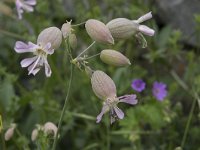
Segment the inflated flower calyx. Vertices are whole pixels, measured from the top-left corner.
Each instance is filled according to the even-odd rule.
[[[115,84],[111,78],[105,73],[102,71],[99,70],[95,71],[92,75],[91,80],[92,88],[94,92],[97,97],[103,100],[105,100],[110,97],[116,97],[116,88]]]
[[[101,51],[100,56],[100,58],[104,63],[115,66],[124,66],[131,65],[130,60],[125,56],[119,52],[115,50],[106,49],[106,50]]]
[[[31,140],[34,141],[37,139],[38,135],[38,129],[34,129],[32,132],[31,136]]]
[[[124,18],[118,18],[114,19],[107,23],[106,25],[109,29],[114,39],[118,39],[116,40],[122,39],[126,39],[130,37],[138,32],[139,24],[132,21],[128,19]]]
[[[16,124],[11,124],[11,126],[6,132],[4,136],[5,141],[8,141],[13,137],[15,128],[16,128]]]
[[[114,40],[107,26],[103,23],[97,20],[93,19],[90,19],[86,22],[85,27],[88,34],[94,41],[105,44],[114,44]]]
[[[50,134],[51,135],[56,136],[58,128],[57,127],[54,123],[50,122],[46,122],[44,125],[44,131],[46,134]]]
[[[109,29],[114,39],[125,39],[131,37],[132,35],[136,35],[136,34],[141,32],[142,33],[149,36],[153,36],[155,32],[154,30],[144,25],[140,25],[140,23],[141,23],[152,18],[152,16],[151,12],[148,13],[142,16],[136,20],[131,20],[124,18],[117,18],[112,20],[105,25],[109,28]]]
[[[69,35],[69,44],[72,49],[76,49],[77,45],[77,39],[75,34],[73,33]]]
[[[61,32],[62,32],[64,38],[66,38],[71,34],[73,30],[71,26],[71,20],[70,22],[64,23],[61,28]]]
[[[41,32],[38,37],[37,40],[37,44],[43,46],[44,46],[48,43],[51,43],[51,48],[55,49],[59,48],[62,41],[62,33],[59,28],[55,27],[51,27],[47,28],[42,31]]]

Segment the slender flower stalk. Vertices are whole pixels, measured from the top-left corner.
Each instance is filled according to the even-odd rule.
[[[93,41],[93,43],[92,43],[84,50],[76,57],[78,58],[88,50],[97,42]]]
[[[58,125],[58,127],[55,137],[53,144],[52,150],[55,150],[56,148],[57,143],[58,139],[58,135],[60,131],[63,120],[64,115],[66,111],[67,105],[67,104],[69,97],[71,87],[73,74],[73,66],[71,63],[70,67],[71,65],[70,70],[70,77],[68,87],[67,93],[64,104],[61,114]]]

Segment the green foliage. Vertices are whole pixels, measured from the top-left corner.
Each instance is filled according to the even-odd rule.
[[[148,24],[157,31],[154,37],[145,37],[149,46],[143,50],[135,37],[122,41],[116,41],[114,46],[95,45],[88,52],[89,56],[98,53],[103,49],[108,47],[120,51],[129,58],[132,64],[131,66],[122,68],[117,68],[104,64],[97,56],[88,61],[92,69],[97,69],[102,70],[108,74],[113,79],[116,84],[118,96],[132,93],[137,94],[139,103],[133,107],[121,104],[118,106],[125,111],[125,118],[116,122],[115,124],[109,125],[108,113],[106,114],[101,123],[96,125],[96,117],[101,110],[102,105],[102,101],[97,98],[92,91],[90,80],[84,71],[75,68],[72,82],[72,86],[70,96],[59,137],[57,150],[70,149],[81,149],[85,150],[98,149],[136,150],[149,149],[168,150],[178,149],[181,144],[192,103],[194,99],[198,101],[195,106],[185,144],[182,149],[195,150],[200,147],[199,138],[200,132],[199,128],[200,84],[200,65],[199,48],[186,46],[181,40],[183,33],[179,30],[175,30],[167,25],[161,28],[155,20],[148,22]],[[98,19],[106,23],[113,18],[122,17],[135,19],[151,10],[156,12],[156,8],[149,1],[139,0],[132,1],[114,0],[108,0],[96,1],[92,0],[76,1],[71,1],[71,7],[67,6],[64,0],[52,0],[48,1],[38,0],[34,13],[24,13],[24,19],[20,21],[14,18],[16,12],[14,4],[3,1],[13,10],[12,16],[8,16],[0,12],[0,82],[0,134],[4,135],[11,123],[17,123],[17,128],[11,140],[5,142],[7,150],[24,149],[36,149],[39,143],[31,141],[31,134],[36,125],[50,121],[58,124],[59,119],[66,95],[69,82],[70,70],[70,64],[64,42],[58,50],[48,59],[53,73],[50,78],[46,78],[44,74],[44,70],[40,71],[36,76],[27,76],[27,70],[20,67],[20,61],[25,57],[29,57],[29,54],[18,55],[13,49],[15,42],[19,40],[36,43],[38,33],[45,28],[51,26],[56,26],[60,28],[65,21],[72,19],[73,24],[84,22],[90,18]],[[92,41],[86,33],[83,26],[74,27],[78,40],[78,48],[72,51],[73,58],[89,45]],[[166,99],[161,102],[156,100],[152,94],[152,85],[154,81],[160,81],[167,84],[168,95]],[[146,89],[141,93],[136,93],[131,87],[131,81],[136,78],[142,78],[146,83]],[[52,146],[52,141],[47,142],[48,137],[39,136],[38,141],[47,149]],[[194,18],[199,26],[200,19],[199,14],[196,14]],[[0,149],[3,149],[4,142],[0,141]],[[3,129],[1,133],[1,119],[3,124]],[[200,35],[199,30],[197,25],[197,35]]]

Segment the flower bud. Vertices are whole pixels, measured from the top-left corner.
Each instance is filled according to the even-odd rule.
[[[31,136],[31,140],[34,141],[35,141],[38,135],[38,130],[36,129],[35,128],[32,132]]]
[[[47,43],[51,43],[51,48],[55,49],[59,48],[60,45],[62,41],[62,32],[56,27],[50,27],[48,28],[47,28],[42,31],[41,32],[38,37],[37,40],[37,44],[41,44],[39,45],[45,46]]]
[[[71,22],[66,22],[68,23],[64,23],[62,26],[61,31],[63,35],[64,38],[67,38],[71,33],[73,29],[71,27]]]
[[[72,49],[76,49],[77,45],[77,39],[75,34],[70,34],[69,37],[69,42],[70,46]]]
[[[106,50],[101,51],[100,58],[104,63],[115,66],[122,66],[131,65],[131,64],[128,58],[119,52],[118,51],[106,49]]]
[[[16,124],[11,124],[11,126],[6,132],[4,137],[5,139],[5,141],[9,141],[13,136],[15,128],[16,128]]]
[[[138,32],[138,30],[139,24],[132,21],[128,19],[124,18],[118,18],[114,19],[107,23],[106,25],[109,29],[114,39],[124,39],[128,38]]]
[[[51,122],[48,122],[44,124],[44,132],[48,134],[52,134],[52,135],[56,136],[57,132],[58,129],[56,125]]]
[[[116,87],[114,82],[107,74],[102,71],[96,70],[98,71],[95,71],[92,75],[91,80],[92,88],[94,92],[97,97],[103,100],[105,100],[110,97],[116,97]]]
[[[105,24],[97,20],[93,19],[90,19],[86,22],[85,27],[87,32],[92,39],[97,42],[101,43],[110,44],[114,44],[114,40],[108,28]]]

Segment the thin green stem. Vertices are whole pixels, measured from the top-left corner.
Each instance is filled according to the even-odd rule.
[[[194,99],[191,107],[189,116],[186,126],[183,137],[181,144],[181,148],[183,148],[187,137],[187,135],[189,128],[192,118],[192,117],[194,110],[196,102],[196,99]]]
[[[90,44],[87,48],[80,53],[77,57],[78,58],[83,54],[95,44],[96,42],[94,40],[94,42]]]
[[[186,85],[184,81],[182,81],[182,80],[173,69],[171,72],[171,74],[178,83],[184,90],[188,91],[189,89],[187,85]]]
[[[107,150],[110,150],[110,117],[107,117],[107,123],[106,121],[107,125]]]
[[[69,44],[69,38],[65,39],[65,45],[67,48],[67,52],[70,58],[70,60],[74,60],[73,59],[71,51]]]
[[[55,150],[56,148],[57,143],[58,139],[58,135],[62,124],[64,115],[67,107],[67,103],[69,98],[69,95],[71,87],[72,80],[73,74],[73,66],[71,63],[70,67],[71,65],[70,70],[70,80],[69,81],[67,93],[64,104],[61,114],[58,125],[58,130],[54,140],[52,150]]]
[[[78,24],[72,25],[70,26],[74,27],[79,26],[85,24],[87,22],[83,22]]]
[[[98,54],[93,55],[89,57],[83,58],[83,60],[87,60],[97,56],[101,54],[102,53],[98,53]]]
[[[0,29],[0,33],[4,34],[8,36],[16,38],[25,40],[26,39],[21,36],[17,34],[7,31]]]
[[[5,150],[6,150],[6,147],[4,138],[3,134],[4,136],[3,132],[0,133],[1,135],[2,145],[2,149]]]

